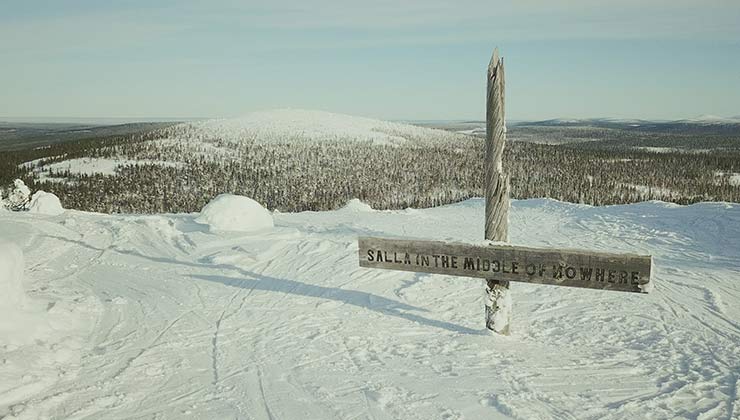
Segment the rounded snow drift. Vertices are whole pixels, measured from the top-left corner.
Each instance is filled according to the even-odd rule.
[[[25,301],[25,294],[23,286],[24,259],[22,250],[16,245],[8,242],[0,242],[0,310],[7,316],[7,310],[18,310]]]
[[[372,207],[369,205],[356,198],[349,201],[342,209],[347,211],[354,212],[369,212],[373,211]]]
[[[243,196],[228,194],[220,194],[203,207],[199,217],[195,218],[195,222],[209,226],[211,231],[231,231],[250,232],[274,227],[273,217],[270,212],[253,199]]]
[[[40,190],[32,195],[29,207],[29,212],[33,213],[49,215],[57,215],[62,214],[64,210],[58,197],[54,194]]]

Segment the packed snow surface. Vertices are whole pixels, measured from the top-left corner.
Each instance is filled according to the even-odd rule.
[[[200,214],[195,220],[197,223],[208,225],[212,231],[231,231],[248,232],[261,230],[271,228],[274,226],[273,218],[270,212],[253,199],[247,197],[229,194],[221,194],[205,205]]]
[[[24,410],[24,406],[18,402],[49,389],[59,381],[70,380],[80,369],[81,350],[91,336],[95,318],[90,318],[90,313],[100,315],[101,309],[93,310],[96,300],[91,294],[83,295],[74,289],[54,291],[51,299],[44,293],[45,287],[31,290],[33,297],[29,298],[26,292],[28,284],[24,269],[33,272],[40,267],[30,264],[26,264],[21,246],[26,248],[33,247],[22,226],[28,221],[8,225],[8,217],[0,220],[0,418],[10,418]],[[60,250],[45,249],[51,255],[60,255]],[[52,270],[45,266],[44,271]]]
[[[0,213],[0,239],[17,244],[25,253],[25,294],[39,317],[25,316],[17,324],[39,325],[31,341],[0,346],[0,417],[27,419],[51,418],[336,419],[535,419],[564,418],[614,419],[737,418],[740,369],[740,204],[702,203],[686,207],[658,202],[596,208],[545,200],[513,201],[510,223],[511,243],[530,246],[579,248],[654,255],[655,290],[648,295],[512,283],[512,336],[491,335],[484,328],[484,285],[478,279],[358,268],[356,237],[360,235],[401,236],[474,242],[482,239],[484,201],[475,199],[454,205],[422,210],[354,212],[345,211],[275,214],[275,227],[260,233],[214,232],[193,221],[197,215],[130,216],[92,214],[69,210],[57,217],[11,212]]]
[[[0,310],[5,316],[11,311],[16,311],[22,307],[25,301],[25,294],[22,282],[24,265],[22,250],[16,245],[9,242],[0,242]]]
[[[29,206],[29,212],[34,213],[50,215],[58,215],[64,212],[64,210],[59,199],[55,194],[46,192],[42,190],[39,190],[31,196],[31,200]]]

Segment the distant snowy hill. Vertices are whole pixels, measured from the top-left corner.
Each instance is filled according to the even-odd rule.
[[[255,141],[260,142],[286,142],[290,141],[311,142],[343,141],[360,142],[370,142],[374,144],[402,144],[412,141],[443,141],[455,138],[456,135],[445,131],[405,124],[319,111],[292,109],[281,109],[251,113],[239,118],[210,120],[196,123],[185,123],[172,128],[172,132],[175,137],[196,140],[220,139],[229,142]]]
[[[95,157],[62,160],[49,164],[37,166],[38,161],[26,162],[24,166],[34,168],[37,178],[60,182],[64,179],[50,177],[49,173],[67,171],[73,174],[100,174],[113,175],[121,167],[137,163],[154,165],[171,166],[195,159],[202,159],[214,161],[236,160],[242,157],[239,146],[253,143],[316,144],[338,142],[347,143],[358,142],[376,145],[398,145],[421,144],[453,145],[471,141],[468,136],[443,130],[320,111],[284,109],[250,113],[242,117],[230,119],[218,119],[177,124],[157,131],[158,140],[154,140],[146,147],[154,155],[173,155],[177,149],[177,158],[173,160],[136,158],[122,155],[105,158]]]
[[[584,126],[588,125],[601,126],[624,126],[628,127],[653,126],[669,126],[679,124],[711,125],[714,124],[740,124],[740,116],[730,117],[722,117],[714,115],[702,115],[692,118],[673,120],[659,120],[637,119],[611,118],[597,118],[569,119],[563,118],[533,121],[519,121],[510,125],[515,126],[533,126]]]
[[[676,121],[679,122],[692,124],[704,124],[708,125],[719,124],[740,124],[740,119],[733,117],[728,118],[714,115],[710,115],[702,115],[692,118]]]
[[[471,241],[482,239],[484,203],[479,199],[423,210],[376,211],[356,201],[339,210],[328,212],[274,213],[275,227],[251,233],[215,232],[196,222],[198,214],[113,216],[72,211],[56,216],[0,212],[0,240],[14,244],[0,247],[0,288],[16,292],[0,294],[0,418],[329,419],[557,419],[574,418],[603,419],[734,419],[739,411],[740,323],[740,204],[705,203],[685,207],[656,201],[624,206],[592,207],[539,199],[512,202],[511,243],[522,245],[653,254],[655,290],[647,295],[513,283],[513,335],[506,337],[491,335],[483,329],[483,282],[468,278],[358,268],[357,236],[366,234]],[[12,268],[22,263],[18,249],[24,253],[25,271]],[[12,288],[21,283],[25,298]]]

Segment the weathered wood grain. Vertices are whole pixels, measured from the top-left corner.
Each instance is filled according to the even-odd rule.
[[[506,138],[504,108],[504,75],[503,60],[499,58],[497,48],[493,54],[487,73],[487,119],[485,165],[485,197],[486,201],[485,212],[485,239],[506,242],[508,238],[509,178],[504,174],[502,161]]]
[[[359,264],[363,267],[483,278],[496,280],[630,292],[646,293],[652,288],[651,277],[652,257],[643,255],[607,253],[564,249],[556,250],[503,245],[476,245],[436,241],[359,237]]]
[[[487,71],[486,136],[486,150],[484,166],[485,174],[484,184],[485,192],[485,222],[484,231],[485,239],[502,242],[508,241],[509,196],[510,182],[509,176],[504,173],[502,160],[506,141],[504,79],[504,70],[503,61],[499,56],[498,49],[494,49]],[[487,278],[485,292],[485,320],[487,328],[498,333],[506,335],[510,333],[510,326],[512,308],[508,281],[503,281],[492,278]]]

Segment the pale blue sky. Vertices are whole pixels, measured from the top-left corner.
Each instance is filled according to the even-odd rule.
[[[0,117],[221,117],[274,108],[307,108],[389,119],[482,119],[484,112],[485,69],[494,45],[499,47],[507,67],[507,119],[529,119],[599,117],[679,119],[705,114],[740,116],[740,0],[573,0],[569,1],[421,0],[400,1],[284,0],[258,2],[228,0],[202,1],[0,0]]]

